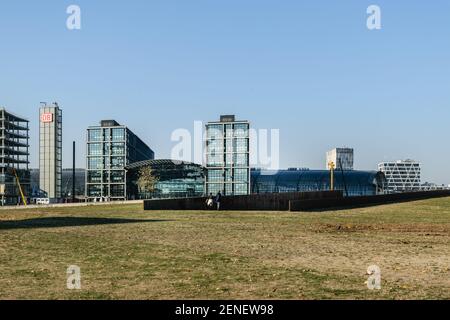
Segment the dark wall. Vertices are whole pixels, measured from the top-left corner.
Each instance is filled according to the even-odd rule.
[[[441,197],[450,197],[450,190],[439,190],[437,191],[415,192],[371,196],[351,197],[320,199],[316,199],[294,200],[290,202],[290,211],[312,211],[332,208],[341,209],[353,207],[363,207],[394,203],[412,201],[434,198]]]
[[[289,203],[291,200],[324,199],[342,198],[342,191],[317,191],[319,192],[289,193],[257,194],[241,196],[226,196],[222,198],[221,205],[221,210],[255,211],[259,210],[266,211],[289,211]],[[148,200],[144,201],[144,210],[207,210],[206,200],[208,198],[202,197],[200,198],[174,199],[162,200]]]

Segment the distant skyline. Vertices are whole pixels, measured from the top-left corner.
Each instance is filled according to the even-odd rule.
[[[143,1],[30,1],[19,0],[2,4],[0,12],[0,106],[30,120],[32,168],[38,168],[39,142],[38,122],[40,102],[58,102],[63,111],[63,167],[71,167],[73,139],[77,142],[77,167],[85,167],[85,130],[103,119],[114,119],[130,128],[154,150],[157,158],[169,158],[172,150],[171,133],[178,128],[193,130],[194,122],[218,120],[221,114],[235,114],[238,119],[249,120],[253,128],[280,129],[280,168],[301,167],[325,169],[326,152],[336,147],[355,148],[355,170],[376,170],[378,163],[411,158],[422,163],[422,181],[450,184],[448,136],[450,108],[450,1],[380,1],[350,0],[345,2],[252,0],[244,1]],[[369,31],[366,26],[367,6],[377,4],[382,11],[382,29]],[[76,3],[81,9],[81,30],[66,29],[66,7]]]

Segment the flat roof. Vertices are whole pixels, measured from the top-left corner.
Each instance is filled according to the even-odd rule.
[[[29,120],[23,117],[17,115],[13,113],[12,113],[5,108],[4,107],[0,107],[0,111],[2,111],[10,116],[11,116],[17,119],[18,122],[29,122]]]

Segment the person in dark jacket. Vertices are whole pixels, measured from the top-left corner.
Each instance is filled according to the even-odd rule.
[[[217,209],[219,212],[221,203],[222,195],[220,191],[219,191],[216,196],[215,201],[217,205]]]

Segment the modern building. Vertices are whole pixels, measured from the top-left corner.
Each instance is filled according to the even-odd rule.
[[[433,183],[426,182],[421,185],[421,191],[429,191],[446,190],[450,190],[450,186],[444,184],[440,185]]]
[[[39,183],[40,189],[46,193],[48,198],[56,201],[62,197],[62,111],[56,102],[50,105],[45,105],[40,108],[39,115],[39,166],[40,178]]]
[[[205,169],[200,165],[193,163],[169,160],[149,160],[130,164],[127,168],[127,196],[129,200],[136,199],[159,199],[176,198],[199,197],[204,196],[205,178]],[[140,168],[150,167],[157,181],[152,192],[147,192],[140,189],[137,182],[139,178],[139,174]]]
[[[220,116],[220,121],[214,121],[206,124],[206,144],[205,148],[206,156],[206,167],[207,171],[206,180],[206,194],[216,194],[220,191],[224,195],[245,195],[250,193],[250,140],[249,135],[250,125],[248,121],[240,121],[236,120],[234,115]]]
[[[330,163],[332,162],[333,163],[335,167],[333,168],[340,170],[353,170],[354,168],[354,150],[350,148],[336,148],[326,153],[328,154],[327,155],[326,166],[327,170],[330,170]]]
[[[104,201],[125,200],[127,197],[127,189],[126,166],[132,163],[141,161],[154,159],[154,153],[141,139],[125,126],[121,125],[114,120],[104,120],[100,122],[100,126],[92,126],[87,129],[86,186],[86,197],[87,201],[95,201],[99,200]]]
[[[421,191],[421,164],[412,160],[402,160],[394,162],[383,162],[378,165],[378,169],[385,174],[387,180],[386,193],[397,193],[406,192]]]
[[[40,175],[39,169],[30,169],[31,190],[30,195],[34,198],[47,198],[48,196],[46,192],[40,189],[39,185]],[[72,190],[72,183],[73,175],[72,168],[63,168],[62,173],[62,198],[64,199],[71,198]],[[75,195],[77,199],[84,198],[85,194],[85,178],[86,170],[82,168],[75,168]]]
[[[252,193],[267,193],[300,192],[326,191],[331,189],[330,181],[331,177],[330,172],[326,170],[292,170],[266,171],[257,169],[251,171]],[[381,194],[384,193],[384,186],[386,182],[383,172],[369,171],[362,171],[348,170],[346,171],[336,172],[334,176],[334,184],[335,190],[342,190],[346,196],[361,196]]]
[[[9,112],[5,108],[0,108],[0,189],[1,205],[15,205],[23,202],[22,198],[21,189],[24,197],[28,198],[30,180],[29,165],[29,121],[23,118],[17,116]]]

